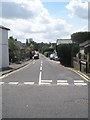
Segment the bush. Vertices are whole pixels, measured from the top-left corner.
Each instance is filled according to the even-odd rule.
[[[76,43],[72,44],[66,44],[58,45],[57,48],[57,54],[60,59],[61,64],[65,65],[66,66],[71,66],[72,58],[73,56],[74,58],[79,51],[79,47],[78,44],[74,44]]]

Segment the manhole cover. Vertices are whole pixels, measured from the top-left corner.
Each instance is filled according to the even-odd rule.
[[[88,104],[88,100],[86,99],[78,99],[74,101],[76,102],[74,103],[83,104]]]

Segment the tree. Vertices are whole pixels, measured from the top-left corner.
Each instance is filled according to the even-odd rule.
[[[90,40],[90,32],[75,32],[77,33],[73,33],[71,36],[72,41],[76,43],[80,43],[79,44],[88,40]]]
[[[28,40],[26,40],[26,46],[29,46]]]
[[[10,37],[8,41],[9,45],[9,58],[10,62],[15,62],[19,60],[19,56],[18,55],[19,51],[20,51],[18,47],[16,46],[15,41],[13,37]]]
[[[30,46],[30,50],[33,51],[34,51],[34,46],[31,42]]]

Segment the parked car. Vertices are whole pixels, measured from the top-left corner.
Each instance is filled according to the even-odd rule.
[[[55,54],[50,54],[50,59],[53,60],[58,60],[58,56]]]
[[[57,60],[56,61],[58,60],[58,56],[56,54],[53,58],[53,60]]]
[[[53,60],[54,56],[54,54],[50,54],[50,59]]]

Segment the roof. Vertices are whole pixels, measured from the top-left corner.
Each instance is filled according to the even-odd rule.
[[[5,27],[1,25],[0,26],[1,29],[10,30],[10,29]]]
[[[26,45],[20,41],[15,41],[16,45],[21,49],[26,49]]]
[[[79,45],[81,47],[89,47],[90,45],[90,40],[88,40],[84,42]]]
[[[57,39],[57,45],[62,44],[67,44],[72,43],[72,40],[70,39]]]

